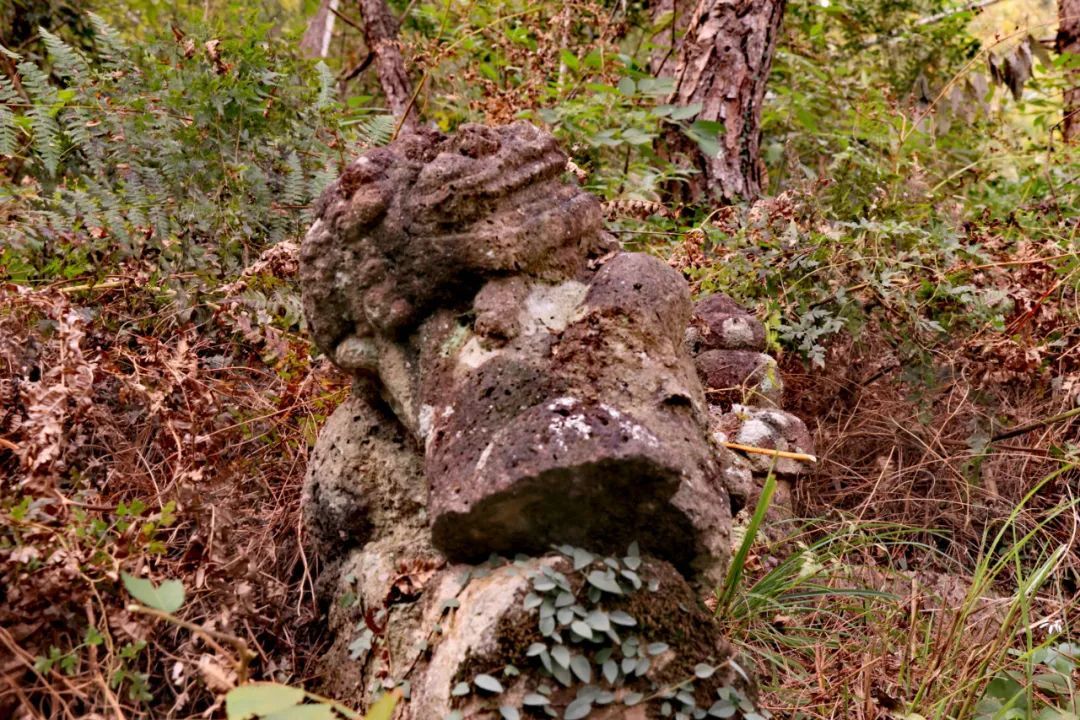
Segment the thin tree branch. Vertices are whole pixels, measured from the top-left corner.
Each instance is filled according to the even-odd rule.
[[[356,21],[347,16],[334,7],[332,6],[329,8],[331,13],[351,27],[362,33],[364,32],[363,27]]]
[[[864,42],[860,47],[865,48],[884,43],[892,43],[897,41],[912,29],[925,27],[966,12],[973,11],[978,11],[999,3],[1004,0],[978,0],[974,2],[969,2],[962,6],[921,18],[912,23],[904,32],[878,37]]]
[[[997,441],[1012,438],[1070,418],[1080,416],[1080,406],[1065,412],[1049,417],[1030,422],[996,434],[992,436],[991,441]]]

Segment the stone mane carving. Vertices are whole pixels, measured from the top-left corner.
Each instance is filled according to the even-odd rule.
[[[730,548],[731,504],[752,502],[757,474],[770,470],[771,458],[737,456],[717,444],[726,440],[775,449],[810,450],[803,423],[775,408],[782,389],[759,321],[721,294],[693,304],[682,275],[651,255],[622,252],[603,228],[598,200],[562,180],[567,162],[551,136],[523,122],[503,127],[465,126],[452,136],[423,130],[359,157],[323,195],[300,255],[305,312],[317,345],[356,380],[353,396],[328,420],[312,456],[305,496],[306,521],[321,553],[338,567],[336,593],[355,593],[362,611],[391,616],[396,632],[382,639],[388,657],[410,657],[414,693],[404,717],[442,718],[456,706],[449,689],[464,667],[496,661],[526,588],[517,574],[495,577],[472,589],[456,586],[461,564],[479,562],[491,555],[544,554],[552,545],[567,544],[606,554],[639,542],[651,574],[673,580],[672,597],[692,594],[687,578],[704,586],[721,580]],[[473,627],[460,626],[433,649],[427,646],[424,624],[437,621],[444,599],[470,598]],[[397,673],[366,656],[333,669],[369,691]],[[720,659],[730,654],[714,630],[702,628],[705,645]],[[784,478],[803,471],[790,459],[775,466]],[[343,628],[350,613],[337,608],[330,622]],[[408,575],[410,592],[398,587]]]
[[[550,136],[525,123],[497,129],[469,125],[450,138],[428,131],[408,135],[391,146],[370,151],[356,160],[322,196],[316,208],[317,219],[304,244],[302,257],[305,307],[317,345],[345,369],[377,372],[375,337],[403,336],[416,329],[430,310],[443,305],[459,306],[473,296],[487,278],[521,274],[551,281],[575,276],[587,256],[602,250],[600,206],[593,197],[559,181],[567,161]]]

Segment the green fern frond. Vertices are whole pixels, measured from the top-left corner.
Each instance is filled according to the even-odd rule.
[[[337,164],[359,138],[367,145],[385,144],[393,130],[393,119],[365,115],[358,132],[340,132],[334,71],[322,64],[314,73],[308,63],[265,44],[252,45],[250,62],[258,72],[234,77],[241,92],[264,93],[264,77],[274,77],[276,110],[254,126],[223,120],[222,133],[191,121],[195,109],[215,102],[216,70],[203,64],[175,67],[157,62],[157,47],[136,45],[95,15],[82,13],[93,31],[93,51],[63,40],[64,34],[40,33],[48,59],[43,62],[0,52],[18,63],[10,78],[0,72],[0,151],[26,156],[24,172],[37,180],[34,217],[22,213],[17,221],[42,238],[82,235],[87,228],[98,228],[84,242],[112,258],[130,256],[152,247],[163,272],[179,269],[228,268],[250,252],[299,233],[306,221],[297,210],[337,175]],[[343,146],[327,147],[331,134]],[[44,277],[58,270],[38,268]],[[0,245],[9,233],[0,227]],[[167,32],[160,42],[173,46]]]
[[[23,88],[33,104],[25,115],[30,121],[33,137],[32,147],[50,176],[55,176],[60,164],[62,149],[62,130],[56,118],[56,114],[60,107],[58,91],[49,81],[48,76],[35,64],[25,61],[18,63],[17,68]]]
[[[41,106],[35,106],[26,114],[30,119],[33,132],[33,141],[32,146],[50,176],[55,176],[59,167],[62,153],[62,134],[61,129],[56,119],[48,110]]]
[[[139,177],[154,199],[163,201],[168,194],[166,187],[162,182],[159,172],[153,167],[146,166],[139,169]]]
[[[67,226],[67,219],[60,213],[50,210],[39,210],[36,214],[43,219],[42,225],[54,228],[62,228]]]
[[[330,164],[315,172],[312,177],[309,187],[309,195],[313,198],[318,198],[322,193],[339,175],[339,171],[335,164]]]
[[[67,196],[71,202],[66,206],[75,209],[75,217],[79,218],[84,228],[103,226],[100,214],[99,202],[83,188],[76,188],[63,191],[63,195]]]
[[[87,15],[91,23],[94,32],[95,44],[99,56],[112,65],[122,64],[129,53],[129,49],[120,36],[118,32],[96,13],[88,12]]]
[[[344,122],[343,125],[353,125],[356,131],[361,149],[386,145],[391,140],[396,124],[395,116],[384,114],[378,114]]]
[[[296,152],[290,152],[286,159],[286,166],[287,170],[282,195],[284,205],[297,206],[304,204],[307,197],[307,188],[304,172]]]
[[[146,227],[150,223],[145,211],[151,204],[145,187],[134,173],[124,182],[123,191],[126,196],[126,203],[128,210],[128,216],[133,225],[140,227]]]
[[[90,72],[89,66],[85,57],[77,50],[73,48],[57,36],[51,33],[43,27],[39,27],[39,33],[48,51],[49,56],[53,63],[56,71],[62,76],[73,81],[81,83],[86,80]]]
[[[15,156],[17,144],[16,138],[15,115],[7,108],[0,105],[0,156]]]
[[[65,107],[59,115],[60,124],[74,148],[82,148],[88,146],[91,140],[88,125],[90,121],[88,113],[80,107]]]
[[[0,73],[0,105],[5,105],[17,102],[20,98],[11,81],[6,75]]]
[[[128,223],[124,215],[124,201],[109,186],[100,184],[91,179],[86,179],[87,192],[92,196],[102,210],[101,215],[110,234],[120,242],[125,249],[131,248],[131,237],[128,230]]]
[[[127,229],[126,223],[123,217],[117,212],[110,209],[105,211],[105,217],[108,222],[108,229],[112,236],[116,238],[125,254],[131,251],[133,245],[131,236]]]
[[[169,237],[172,232],[171,214],[163,204],[155,203],[148,208],[148,226],[153,237],[159,240],[163,240]]]
[[[386,114],[375,116],[370,126],[371,140],[372,144],[381,146],[387,144],[392,140],[397,121],[396,117]]]
[[[36,105],[45,105],[50,107],[58,102],[58,94],[56,89],[49,81],[48,75],[33,63],[24,61],[17,64],[17,68],[21,82],[31,101]]]
[[[22,59],[21,55],[9,49],[1,43],[0,46],[0,55],[2,55],[13,61],[18,61]]]
[[[335,78],[333,73],[324,61],[319,61],[315,67],[318,73],[320,86],[315,105],[317,109],[321,110],[329,106],[334,98],[335,88]]]

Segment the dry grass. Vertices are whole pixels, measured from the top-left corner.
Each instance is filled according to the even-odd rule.
[[[0,642],[5,646],[0,711],[13,717],[192,717],[211,710],[237,676],[230,648],[216,649],[195,634],[127,611],[118,572],[184,580],[189,597],[182,614],[187,622],[239,637],[255,652],[251,677],[296,683],[309,682],[309,659],[322,647],[313,585],[319,571],[304,554],[298,495],[308,450],[321,421],[346,392],[342,378],[325,365],[310,363],[307,343],[252,319],[258,309],[227,299],[198,327],[154,308],[155,293],[124,277],[104,289],[22,291],[8,286],[0,299],[3,412],[0,427],[5,513],[19,519],[3,531],[0,562],[6,594],[0,602]],[[1007,653],[1047,641],[1047,622],[1075,627],[1078,559],[1075,510],[1061,511],[1078,494],[1076,468],[1045,484],[1011,520],[1012,509],[1050,472],[1075,459],[1078,419],[1050,424],[1017,438],[985,445],[978,434],[1052,415],[1065,405],[1032,381],[966,382],[963,370],[929,390],[889,362],[883,345],[839,346],[825,373],[787,365],[789,402],[795,411],[815,421],[821,472],[797,487],[800,511],[818,520],[775,548],[755,548],[747,561],[747,579],[731,625],[764,678],[765,702],[780,718],[897,718],[910,709],[937,708],[942,718],[957,710],[940,688],[965,688],[970,701],[1000,669],[1019,663]],[[1036,532],[1015,554],[1017,562],[979,573],[980,563],[1004,553],[988,551],[987,536],[1003,529]],[[1017,612],[1016,587],[1053,547],[1068,547],[1030,605]],[[268,282],[288,281],[288,263],[264,267]],[[41,663],[55,646],[61,655],[49,668]],[[89,626],[102,636],[98,644],[85,643]]]
[[[322,419],[346,393],[342,378],[323,363],[311,363],[306,341],[264,326],[247,303],[226,299],[198,325],[187,322],[145,282],[129,276],[102,288],[69,292],[57,287],[32,292],[10,286],[0,290],[0,479],[6,525],[0,535],[0,658],[0,716],[17,718],[186,717],[204,713],[235,678],[234,658],[185,630],[127,612],[118,573],[183,580],[188,593],[182,617],[198,626],[241,637],[256,654],[250,669],[254,678],[304,682],[310,657],[320,646],[312,567],[304,553],[298,501],[309,446]]]
[[[918,540],[926,530],[853,521],[812,523],[803,536],[803,553],[779,562],[771,554],[776,548],[761,548],[752,560],[759,568],[744,591],[745,604],[730,618],[731,632],[749,658],[755,660],[764,688],[763,705],[782,718],[956,718],[993,717],[974,713],[990,681],[1008,671],[1023,679],[1045,670],[1027,662],[1041,649],[1067,642],[1080,617],[1080,604],[1064,587],[1059,554],[1051,553],[1048,535],[1040,532],[1025,540],[1010,540],[1000,554],[987,552],[971,567],[952,566],[952,571],[904,570],[894,557],[909,553],[945,566],[952,563]],[[1008,581],[1020,557],[1052,563],[1046,576],[1033,577],[1029,569],[1017,583]],[[1042,701],[1064,705],[1062,696],[1043,696]],[[1074,504],[1068,505],[1071,524],[1078,524]],[[1069,701],[1080,701],[1074,689]]]
[[[813,424],[820,462],[817,474],[797,485],[798,514],[815,520],[793,526],[793,536],[777,547],[762,548],[750,559],[757,569],[747,595],[769,598],[734,625],[732,635],[746,637],[745,651],[757,660],[766,688],[766,705],[783,718],[990,718],[975,711],[988,683],[1008,671],[1022,680],[1040,672],[1039,649],[1075,639],[1080,620],[1080,556],[1078,498],[1080,494],[1080,419],[1074,416],[1038,426],[1021,435],[994,441],[1008,429],[1053,417],[1072,406],[1069,394],[1054,394],[1039,374],[1012,374],[998,382],[974,374],[963,345],[937,355],[933,383],[896,365],[882,335],[870,332],[861,344],[836,346],[825,371],[807,372],[801,364],[789,363],[785,375],[790,406]],[[790,561],[792,544],[814,548],[800,560],[814,567],[807,577],[772,587],[769,578]],[[1030,683],[1031,704],[1069,702]],[[1034,571],[1050,561],[1046,576],[1031,588]],[[1073,670],[1072,702],[1080,702]]]
[[[1080,416],[1051,422],[1018,436],[994,440],[1012,428],[1055,417],[1072,406],[1071,393],[1054,393],[1044,377],[1011,373],[998,382],[984,378],[972,379],[973,364],[945,355],[928,369],[936,374],[930,382],[905,367],[880,361],[890,353],[881,341],[872,342],[859,348],[851,342],[832,351],[846,360],[828,364],[826,372],[808,373],[800,367],[786,368],[791,405],[796,413],[812,420],[821,464],[814,478],[798,487],[799,508],[806,517],[822,517],[839,510],[859,520],[888,522],[934,530],[932,542],[947,557],[970,568],[980,551],[984,534],[1009,513],[1037,483],[1064,464],[1080,461]],[[1072,470],[1044,489],[1019,519],[1020,528],[1032,528],[1040,513],[1080,494],[1080,473]],[[1070,552],[1065,566],[1080,579],[1080,549]],[[1069,538],[1069,527],[1061,525],[1059,539]]]
[[[346,394],[344,379],[323,363],[312,363],[308,342],[276,327],[247,287],[289,292],[295,262],[268,256],[189,317],[134,267],[93,289],[76,283],[30,291],[7,285],[0,292],[0,510],[10,522],[0,533],[0,717],[192,717],[211,712],[236,677],[237,659],[229,647],[216,648],[193,632],[128,612],[118,573],[183,579],[189,595],[181,615],[188,623],[240,638],[255,653],[250,677],[293,683],[312,682],[310,658],[321,650],[321,611],[314,598],[318,569],[305,554],[298,498],[308,450],[323,419]],[[776,547],[752,549],[734,606],[730,632],[756,662],[765,686],[764,703],[780,717],[806,718],[967,717],[989,681],[1007,668],[1025,672],[1037,647],[1076,626],[1080,544],[1076,542],[1080,417],[1066,418],[996,442],[1001,430],[1054,416],[1071,405],[1080,363],[1075,347],[1065,342],[1055,356],[1031,356],[1051,337],[1080,337],[1059,309],[1072,291],[1040,261],[988,270],[1031,294],[1006,332],[982,332],[933,349],[925,368],[897,362],[887,328],[870,326],[859,339],[836,342],[824,371],[809,371],[789,358],[785,365],[788,406],[816,429],[819,472],[797,486],[798,510],[814,520]],[[1018,593],[1047,557],[1055,562],[1035,593]],[[1041,485],[1046,476],[1071,463],[1073,467]]]

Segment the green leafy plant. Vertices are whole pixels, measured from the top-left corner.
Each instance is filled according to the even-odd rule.
[[[395,692],[387,693],[372,705],[371,709],[363,716],[349,710],[340,704],[291,686],[272,683],[250,683],[235,688],[226,695],[225,703],[227,720],[247,720],[254,718],[262,720],[332,720],[342,716],[351,720],[390,720],[401,694]]]
[[[165,613],[174,613],[180,609],[184,602],[184,587],[182,582],[178,580],[166,580],[158,585],[149,580],[132,576],[125,572],[121,576],[125,588],[135,599],[147,606]]]
[[[717,614],[726,614],[729,610],[732,602],[741,585],[747,558],[751,549],[756,541],[758,532],[764,520],[776,489],[776,476],[770,471],[766,477],[753,513],[745,529],[744,538],[731,561],[727,573],[723,587],[718,592]]]
[[[1080,715],[1080,696],[1073,676],[1080,666],[1080,646],[1070,641],[1040,646],[1025,659],[1030,672],[1026,673],[1010,670],[1000,672],[987,685],[982,697],[976,705],[974,717],[978,720],[1017,720],[1031,718],[1038,720],[1069,720]]]
[[[333,79],[324,66],[297,62],[280,41],[266,42],[257,30],[240,38],[185,37],[147,44],[129,44],[99,16],[92,15],[94,50],[87,54],[42,28],[49,65],[18,58],[16,81],[0,74],[0,154],[11,157],[14,182],[2,192],[19,208],[20,220],[3,229],[5,251],[0,262],[16,257],[26,280],[84,276],[101,267],[150,260],[153,272],[170,284],[187,273],[188,280],[172,287],[175,299],[243,268],[264,248],[303,232],[309,203],[356,150],[347,143],[386,141],[386,121],[357,109],[348,123],[334,99]]]
[[[544,639],[529,646],[524,655],[557,684],[576,690],[574,698],[561,713],[564,720],[586,719],[595,709],[616,703],[629,707],[645,703],[655,707],[662,715],[684,720],[694,717],[727,718],[739,712],[748,720],[762,720],[771,716],[766,710],[756,708],[739,687],[718,686],[714,700],[706,706],[699,706],[694,684],[712,677],[720,668],[702,657],[691,675],[667,686],[659,686],[647,675],[658,657],[672,650],[662,638],[644,638],[635,630],[639,621],[624,610],[610,610],[609,603],[622,600],[639,593],[657,593],[663,591],[656,579],[646,582],[638,573],[643,561],[635,542],[623,557],[601,557],[580,548],[561,546],[557,548],[571,570],[566,574],[548,562],[530,576],[531,592],[526,594],[522,606],[536,617],[538,634]],[[513,720],[525,709],[560,718],[551,705],[552,685],[543,682],[523,697],[522,707],[500,706],[501,717]],[[492,674],[482,673],[452,689],[452,696],[462,696],[477,691],[497,696],[505,692],[502,682]],[[508,678],[519,674],[517,667],[507,666],[503,672]],[[724,661],[743,674],[733,659]]]

